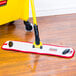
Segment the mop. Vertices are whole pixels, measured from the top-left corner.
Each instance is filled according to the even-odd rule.
[[[31,4],[33,19],[34,26],[35,38],[35,42],[34,43],[28,42],[14,41],[9,41],[5,42],[1,48],[5,50],[9,50],[22,52],[27,53],[31,53],[45,55],[50,55],[62,57],[67,58],[72,58],[74,56],[75,52],[76,51],[72,48],[61,46],[54,45],[48,44],[42,44],[41,40],[40,42],[38,27],[36,17],[35,8],[34,4],[34,0],[30,0]]]

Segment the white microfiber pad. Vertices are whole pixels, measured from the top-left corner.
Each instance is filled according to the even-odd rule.
[[[49,55],[60,56],[58,57],[72,58],[74,56],[75,50],[71,48],[60,46],[53,45],[45,44],[44,44],[42,49],[38,48],[33,48],[32,46],[34,45],[32,43],[26,42],[12,41],[13,42],[13,46],[11,47],[9,47],[9,41],[8,41],[4,43],[2,47],[2,49],[7,50],[18,51],[26,53],[33,53],[38,54]]]

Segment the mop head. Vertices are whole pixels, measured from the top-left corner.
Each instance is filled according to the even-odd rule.
[[[17,51],[27,53],[32,53],[46,55],[50,55],[62,57],[67,58],[72,58],[74,56],[75,52],[75,50],[71,48],[60,46],[53,45],[45,44],[44,44],[42,49],[38,48],[33,48],[32,46],[34,45],[32,43],[26,42],[12,41],[8,41],[4,43],[2,47],[2,49],[7,50]]]

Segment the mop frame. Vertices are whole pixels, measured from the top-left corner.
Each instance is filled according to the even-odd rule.
[[[31,53],[45,55],[49,55],[61,57],[68,58],[72,58],[74,56],[75,52],[75,50],[73,48],[61,46],[54,45],[48,44],[43,44],[43,49],[37,48],[32,48],[32,42],[28,42],[16,41],[12,41],[13,45],[12,47],[9,46],[9,42],[11,41],[6,41],[8,42],[5,42],[1,48],[5,50],[9,50],[21,52],[27,53]],[[64,52],[66,49],[70,49],[70,51],[69,51],[64,54]]]

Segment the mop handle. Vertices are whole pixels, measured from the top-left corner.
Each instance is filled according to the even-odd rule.
[[[30,0],[31,4],[32,13],[33,19],[34,26],[36,24],[37,26],[36,14],[35,9],[34,0]]]

